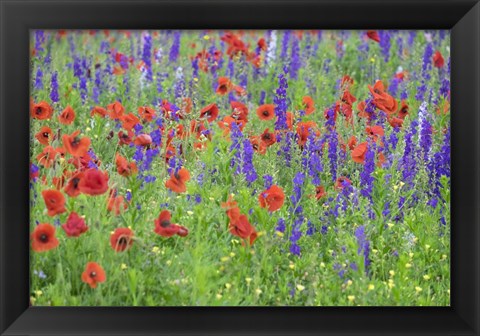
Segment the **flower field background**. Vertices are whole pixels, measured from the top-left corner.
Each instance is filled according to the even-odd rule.
[[[450,39],[449,31],[37,31],[31,34],[31,224],[31,304],[61,306],[336,306],[355,305],[378,306],[445,306],[450,304]]]

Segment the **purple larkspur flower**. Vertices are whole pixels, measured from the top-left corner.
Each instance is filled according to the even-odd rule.
[[[370,243],[366,235],[365,230],[365,226],[359,226],[355,231],[355,236],[357,240],[358,248],[358,254],[362,254],[364,258],[365,271],[368,275],[368,273],[370,262],[369,256],[370,248]]]
[[[53,103],[59,102],[58,82],[57,73],[58,72],[54,72],[51,77],[51,87],[50,98]]]
[[[252,185],[250,184],[257,180],[257,174],[255,168],[253,164],[253,156],[254,152],[253,147],[249,139],[244,139],[243,142],[243,156],[242,154],[243,160],[242,173],[245,175],[248,185]]]

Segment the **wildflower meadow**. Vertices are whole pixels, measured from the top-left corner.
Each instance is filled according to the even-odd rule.
[[[218,31],[35,30],[31,32],[30,185],[31,305],[43,306],[450,306],[450,31],[340,31],[320,30]]]

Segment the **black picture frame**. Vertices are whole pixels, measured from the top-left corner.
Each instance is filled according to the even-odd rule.
[[[472,0],[406,0],[402,1],[352,0],[277,0],[238,0],[116,1],[0,0],[1,48],[0,89],[0,139],[1,143],[0,162],[0,335],[151,335],[311,335],[479,335],[480,280],[479,273],[479,240],[480,95],[480,3]],[[209,308],[205,307],[109,308],[91,307],[87,308],[29,307],[29,186],[29,29],[44,29],[194,29],[205,28],[388,29],[451,29],[452,175],[452,224],[451,307],[445,307],[293,308]]]

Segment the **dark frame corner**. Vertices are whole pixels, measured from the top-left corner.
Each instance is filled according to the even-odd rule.
[[[196,0],[170,1],[166,0],[118,1],[0,0],[1,47],[0,70],[0,165],[0,335],[81,334],[278,334],[288,335],[311,334],[339,334],[480,335],[480,327],[479,170],[480,164],[480,3],[476,0],[391,0],[387,1],[375,0],[318,0],[246,1]],[[452,145],[452,236],[452,304],[450,308],[296,308],[216,308],[28,308],[28,226],[23,224],[28,222],[28,115],[28,32],[30,28],[110,28],[192,28],[274,28],[362,29],[369,28],[414,29],[452,29]],[[163,20],[157,18],[160,10]]]

